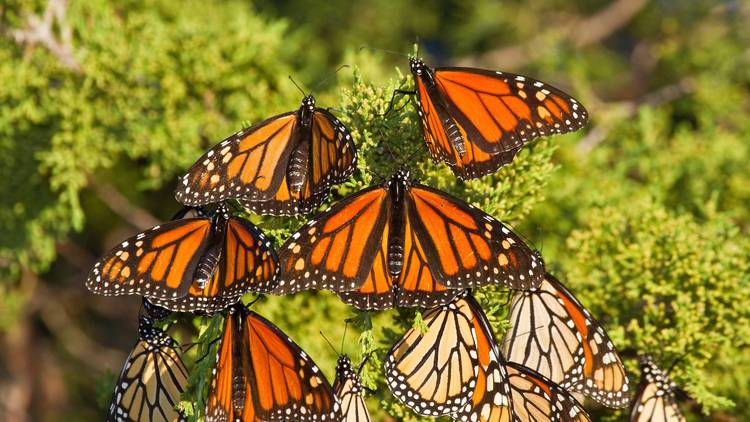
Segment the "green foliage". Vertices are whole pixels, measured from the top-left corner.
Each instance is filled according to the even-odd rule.
[[[404,165],[422,182],[469,201],[519,230],[542,250],[547,264],[604,325],[624,358],[634,386],[637,379],[636,353],[653,353],[664,368],[676,363],[671,375],[707,417],[714,420],[744,420],[750,409],[748,326],[750,159],[750,92],[748,6],[743,2],[650,2],[614,35],[585,45],[573,30],[608,4],[600,1],[456,2],[365,2],[255,1],[255,8],[240,0],[212,4],[190,0],[69,2],[66,18],[78,71],[69,67],[41,43],[33,45],[16,42],[11,33],[26,26],[29,14],[43,15],[48,1],[10,1],[0,6],[0,205],[0,331],[13,331],[17,320],[40,312],[32,278],[73,314],[84,335],[96,336],[95,320],[108,325],[102,347],[124,349],[132,340],[109,342],[115,323],[101,311],[119,299],[79,297],[88,262],[133,230],[104,207],[99,188],[110,184],[136,206],[165,219],[176,210],[171,183],[210,145],[250,123],[298,107],[301,95],[287,79],[288,74],[313,90],[321,107],[331,107],[352,132],[361,157],[352,179],[335,189],[324,207],[366,186],[384,181],[397,166]],[[526,74],[562,87],[580,99],[592,115],[592,127],[577,133],[535,142],[495,175],[467,183],[457,181],[446,166],[429,162],[412,99],[397,96],[392,111],[385,115],[395,89],[413,89],[410,76],[392,68],[405,69],[406,58],[358,48],[362,45],[404,51],[418,36],[431,64],[467,62]],[[331,292],[304,292],[290,297],[265,297],[253,306],[298,342],[331,379],[337,355],[320,336],[320,330],[357,363],[369,356],[362,380],[375,391],[368,400],[374,419],[421,420],[390,396],[381,376],[386,351],[408,328],[421,326],[421,314],[410,309],[364,314],[346,306]],[[65,419],[86,419],[108,402],[119,362],[108,371],[87,365],[92,383],[77,382],[86,359],[52,351],[37,363],[67,391],[62,413]],[[199,341],[186,357],[193,372],[183,405],[197,421],[203,410],[222,319],[195,318],[193,330],[176,335],[181,342]],[[493,287],[475,291],[498,337],[507,329],[507,290]],[[246,214],[280,245],[306,219],[270,218]],[[26,326],[42,326],[34,344],[51,345],[48,326],[40,318]],[[499,62],[481,54],[515,45],[519,48]],[[622,420],[626,415],[595,408],[594,420]],[[338,86],[330,82],[340,61],[352,66],[337,73]],[[57,339],[53,350],[73,350]]]

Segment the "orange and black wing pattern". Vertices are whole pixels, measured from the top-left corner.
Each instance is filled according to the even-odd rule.
[[[503,353],[507,359],[535,370],[566,389],[585,394],[605,406],[617,408],[626,407],[630,402],[628,379],[617,351],[603,328],[580,303],[558,280],[547,273],[541,287],[527,291],[517,292],[511,303],[510,314],[511,329],[507,332],[503,341]]]
[[[528,142],[542,136],[573,131],[584,126],[588,118],[586,110],[574,99],[558,89],[533,79],[518,75],[471,68],[446,68],[430,69],[421,60],[413,59],[411,64],[424,136],[434,160],[446,162],[461,179],[471,179],[493,173],[502,166],[512,161],[516,153]]]
[[[507,373],[488,322],[480,306],[471,295],[467,294],[462,300],[471,311],[476,339],[477,371],[477,381],[471,393],[471,398],[459,411],[452,415],[455,420],[464,421],[491,422],[514,422],[518,421],[512,410],[510,386]]]
[[[631,409],[630,422],[649,422],[653,421],[668,422],[687,422],[680,410],[675,395],[676,386],[666,373],[654,363],[653,358],[646,356],[641,359],[641,378],[635,400]]]
[[[299,142],[290,156],[288,168],[275,194],[271,199],[237,198],[242,206],[260,214],[285,215],[307,214],[317,209],[327,196],[332,186],[346,181],[356,167],[356,151],[350,133],[337,118],[324,109],[314,108],[308,128],[301,126],[298,130]]]
[[[185,421],[186,419],[176,408],[182,393],[186,390],[188,382],[188,371],[177,350],[176,342],[162,330],[153,326],[153,319],[141,316],[139,323],[139,339],[133,348],[122,370],[117,382],[106,420],[110,422],[136,422],[145,421],[166,422]]]
[[[185,296],[193,280],[193,275],[208,245],[211,232],[211,221],[207,218],[187,218],[166,223],[129,238],[113,249],[96,262],[87,279],[86,286],[90,291],[107,296],[136,294],[155,299],[173,299]]]
[[[413,327],[393,347],[386,356],[384,367],[386,382],[393,395],[415,412],[421,415],[434,417],[448,415],[461,411],[470,400],[472,391],[478,382],[478,362],[476,338],[474,323],[474,312],[464,299],[458,299],[453,302],[430,310],[422,316],[427,329],[425,333]]]
[[[335,393],[341,404],[342,417],[341,422],[370,422],[371,420],[363,395],[364,390],[358,373],[353,370],[350,359],[347,355],[341,355],[338,360],[336,370],[336,378],[333,387]]]
[[[590,422],[589,416],[584,409],[570,393],[537,372],[518,364],[506,361],[505,366],[511,391],[513,412],[520,421],[537,422]]]
[[[364,283],[370,272],[377,250],[388,237],[384,234],[390,213],[390,202],[387,191],[379,185],[359,192],[346,198],[311,220],[290,238],[279,250],[279,256],[282,274],[274,294],[288,294],[307,289],[328,289],[336,291],[344,291],[356,289]]]
[[[194,280],[191,284],[186,296],[175,300],[153,300],[153,303],[176,311],[187,312],[201,311],[211,313],[221,310],[239,301],[242,295],[250,291],[261,293],[270,292],[276,285],[279,270],[278,259],[271,243],[259,229],[244,219],[237,217],[229,217],[222,230],[224,238],[221,248],[212,249],[208,253],[216,253],[220,256],[204,257],[202,264],[206,266],[212,266],[210,279],[201,282]]]
[[[422,247],[431,272],[442,285],[452,289],[473,287],[490,284],[501,284],[514,289],[527,289],[538,286],[544,278],[544,265],[540,255],[525,244],[521,238],[500,222],[477,208],[437,190],[423,185],[413,184],[407,196],[407,213]]]
[[[238,305],[228,317],[217,360],[217,364],[206,410],[207,421],[269,421],[278,420],[311,421],[334,420],[339,416],[339,404],[330,385],[314,362],[290,339],[269,322],[257,314]]]
[[[294,147],[293,142],[298,125],[298,113],[294,111],[272,117],[251,127],[240,131],[225,139],[205,153],[188,171],[180,180],[175,195],[177,200],[186,205],[202,205],[240,197],[251,199],[269,200],[275,196],[285,175],[286,167]]]

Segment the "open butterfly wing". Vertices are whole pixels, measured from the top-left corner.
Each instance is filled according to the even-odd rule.
[[[631,409],[630,422],[648,422],[652,421],[675,422],[686,422],[686,418],[684,417],[679,409],[674,393],[675,386],[666,373],[657,366],[650,357],[646,357],[641,360],[641,378],[635,400]]]
[[[207,247],[211,224],[210,220],[205,218],[190,218],[170,222],[153,228],[128,239],[110,251],[95,264],[86,281],[86,286],[90,291],[107,296],[137,294],[156,299],[176,299],[186,295],[199,261]]]
[[[584,126],[588,118],[586,110],[574,99],[560,90],[537,80],[514,74],[470,68],[437,68],[434,72],[434,78],[447,106],[447,110],[466,134],[466,139],[488,153],[516,151],[527,142],[538,137],[577,130]]]
[[[502,166],[511,162],[521,147],[490,154],[474,143],[466,141],[467,135],[465,131],[449,113],[444,106],[445,102],[438,96],[440,95],[435,87],[418,76],[416,82],[417,102],[423,134],[431,156],[435,162],[445,162],[461,180],[467,180],[493,173]]]
[[[150,319],[143,318],[141,322],[141,334],[127,359],[116,385],[107,417],[107,422],[126,421],[138,422],[143,421],[170,422],[186,420],[175,408],[187,386],[188,371],[174,345],[174,340],[161,330],[151,327]]]
[[[516,289],[526,289],[538,286],[544,277],[544,265],[539,255],[526,245],[523,240],[500,222],[477,208],[463,202],[435,189],[423,185],[413,184],[407,196],[407,212],[413,225],[416,236],[420,240],[433,276],[447,288],[466,288],[490,284],[500,284]]]
[[[393,278],[389,272],[388,261],[388,244],[389,226],[385,225],[380,247],[377,252],[369,273],[361,287],[356,290],[341,292],[337,293],[344,301],[360,309],[384,309],[400,306],[434,307],[448,302],[461,292],[455,289],[450,290],[435,280],[430,270],[421,240],[418,238],[410,219],[407,214],[404,224],[403,265],[395,286]]]
[[[565,287],[548,273],[538,289],[516,293],[511,304],[510,314],[511,328],[506,334],[503,343],[503,352],[507,359],[533,369],[569,390],[584,393],[605,406],[617,408],[626,407],[630,402],[628,380],[618,354],[603,328]]]
[[[572,395],[559,386],[543,376],[521,365],[511,362],[505,362],[506,369],[511,387],[512,404],[514,413],[521,421],[536,422],[591,422],[588,414]]]
[[[428,330],[423,334],[417,329],[411,328],[397,344],[387,354],[384,365],[386,382],[393,395],[418,414],[426,416],[439,416],[452,414],[462,409],[469,399],[472,386],[476,384],[478,364],[472,310],[464,300],[458,300],[430,310],[422,316]]]
[[[187,205],[201,205],[233,198],[243,197],[256,200],[267,200],[273,198],[280,186],[285,175],[297,130],[298,122],[297,112],[293,111],[272,117],[247,129],[242,130],[220,142],[200,158],[179,181],[175,196],[178,201]]]
[[[242,366],[247,386],[243,416],[243,420],[248,421],[257,418],[261,420],[291,420],[303,422],[335,419],[340,409],[332,388],[317,366],[293,341],[265,319],[252,311],[247,311],[243,336],[244,348],[249,362],[243,362]]]
[[[196,282],[191,283],[187,295],[177,300],[160,300],[154,299],[153,303],[176,311],[187,312],[201,311],[211,313],[221,310],[240,300],[241,296],[250,291],[262,293],[270,292],[274,288],[279,269],[276,254],[271,243],[259,229],[244,219],[230,216],[224,228],[224,238],[217,267],[209,281],[202,287]]]
[[[289,239],[279,251],[279,256],[282,274],[277,287],[273,292],[277,294],[288,294],[307,289],[330,289],[336,291],[354,290],[363,284],[370,270],[378,248],[381,242],[390,213],[390,202],[387,191],[378,185],[364,190],[346,198],[311,220]]]

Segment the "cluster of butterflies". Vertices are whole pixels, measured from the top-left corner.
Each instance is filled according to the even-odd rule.
[[[585,421],[590,419],[580,403],[584,395],[607,407],[620,408],[630,404],[629,383],[620,359],[604,330],[563,284],[546,272],[541,256],[501,222],[477,208],[447,194],[414,181],[406,168],[398,169],[388,180],[347,197],[313,218],[282,245],[278,252],[258,228],[234,212],[235,203],[254,213],[269,215],[299,215],[317,210],[334,185],[344,182],[356,168],[357,151],[349,131],[329,112],[315,106],[314,97],[306,95],[299,110],[277,115],[228,137],[205,153],[179,181],[175,198],[185,206],[172,220],[123,241],[95,264],[85,284],[92,292],[104,295],[140,295],[145,297],[139,323],[139,338],[120,375],[109,410],[108,421],[171,421],[184,419],[175,407],[186,388],[188,373],[175,340],[155,324],[172,312],[222,313],[225,319],[205,411],[207,421],[370,421],[358,372],[346,355],[339,358],[333,387],[308,355],[273,324],[240,302],[246,292],[284,295],[310,289],[328,289],[359,310],[374,310],[401,307],[425,308],[426,330],[410,329],[386,355],[384,369],[388,388],[401,402],[422,416],[447,416],[460,421]],[[519,75],[468,68],[429,68],[419,59],[410,60],[423,135],[433,160],[446,163],[459,179],[472,179],[492,173],[511,161],[525,143],[542,136],[580,129],[589,117],[579,102],[554,87]],[[642,381],[632,412],[632,421],[681,421],[671,382],[650,360],[644,361]],[[510,307],[511,329],[498,344],[483,309],[472,296],[471,289],[498,284],[516,291]]]

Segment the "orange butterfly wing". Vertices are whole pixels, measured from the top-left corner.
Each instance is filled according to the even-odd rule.
[[[338,293],[342,300],[360,309],[385,309],[397,306],[409,306],[432,307],[449,302],[461,291],[448,289],[434,278],[427,263],[427,258],[421,243],[407,214],[404,226],[403,265],[394,287],[394,281],[388,269],[388,244],[389,226],[385,225],[380,247],[377,251],[374,262],[364,283],[358,289]]]
[[[211,226],[210,220],[205,218],[191,218],[169,222],[141,233],[126,240],[106,254],[95,264],[86,281],[87,288],[93,292],[107,296],[136,294],[155,299],[175,299],[186,295],[199,261],[207,247]]]
[[[407,211],[415,228],[416,237],[421,241],[428,265],[436,279],[446,287],[452,289],[474,287],[489,284],[502,284],[515,289],[526,289],[540,285],[544,275],[544,266],[540,256],[525,244],[522,239],[497,220],[477,208],[451,197],[442,192],[423,185],[413,184],[407,196]]]
[[[309,133],[300,133],[301,144],[298,148],[308,148],[302,152],[308,162],[302,167],[293,171],[305,171],[304,181],[298,192],[291,188],[285,166],[283,178],[273,198],[264,200],[237,198],[241,205],[255,212],[276,215],[290,215],[305,214],[315,210],[323,201],[330,191],[331,186],[344,182],[351,174],[356,166],[356,150],[348,130],[330,113],[324,109],[316,108],[313,113]],[[298,130],[305,131],[304,127]]]
[[[233,400],[233,396],[235,385],[234,377],[235,365],[235,344],[237,340],[235,338],[239,324],[234,314],[230,314],[225,319],[225,325],[220,345],[217,354],[215,367],[213,371],[213,377],[207,400],[206,415],[206,422],[226,422],[235,421],[235,404]]]
[[[298,123],[297,111],[274,116],[248,129],[244,129],[227,138],[212,148],[199,159],[180,180],[175,195],[178,201],[187,205],[201,205],[241,197],[256,199],[272,199],[282,182],[293,147],[292,142]]]
[[[163,300],[153,299],[152,303],[172,310],[184,312],[202,311],[212,313],[220,310],[240,300],[241,296],[249,291],[265,293],[271,291],[275,286],[278,270],[278,260],[272,245],[259,229],[242,218],[230,217],[224,228],[224,238],[218,263],[211,278],[202,287],[196,282],[192,282],[186,296],[175,300]]]
[[[307,289],[330,289],[336,291],[342,291],[356,289],[364,283],[381,242],[390,213],[390,202],[387,191],[381,187],[377,186],[359,192],[346,198],[311,220],[296,233],[280,248],[279,255],[282,275],[274,294],[288,294]]]
[[[340,410],[332,388],[315,363],[290,339],[268,321],[250,310],[245,318],[244,342],[250,361],[242,363],[245,380],[248,386],[245,396],[245,406],[242,420],[248,421],[257,418],[261,420],[285,420],[306,421],[333,420]]]
[[[504,354],[509,360],[533,369],[569,390],[584,393],[605,406],[618,408],[625,407],[630,403],[628,379],[620,359],[611,341],[601,326],[566,288],[548,273],[538,289],[517,293],[512,302],[509,317],[513,327],[506,334],[503,344]]]
[[[418,77],[416,81],[417,91],[417,100],[422,130],[431,156],[435,162],[446,162],[460,179],[465,180],[476,178],[492,173],[502,166],[511,162],[521,147],[497,153],[489,153],[479,148],[477,144],[464,141],[467,137],[465,130],[450,115],[443,105],[432,98],[430,92],[422,79]]]
[[[545,377],[521,365],[511,362],[506,362],[505,365],[511,387],[513,413],[522,421],[537,422],[591,422],[588,414],[572,395]]]

